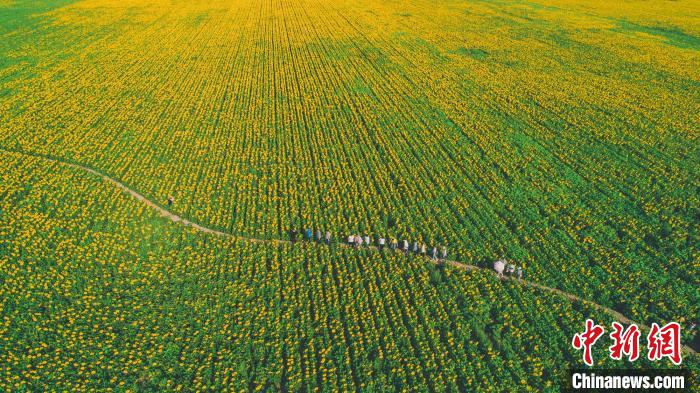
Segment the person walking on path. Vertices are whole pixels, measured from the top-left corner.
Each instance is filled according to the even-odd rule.
[[[421,245],[421,251],[420,251],[422,255],[425,255],[426,253],[426,246],[423,242]]]
[[[365,243],[367,247],[371,246],[370,239],[369,235],[365,235],[364,239],[364,243]]]
[[[397,242],[396,238],[392,238],[391,244],[391,248],[394,250],[396,250],[398,246],[398,242]]]
[[[309,241],[313,240],[312,239],[312,230],[309,228],[308,227],[305,231],[306,239]]]
[[[290,237],[291,243],[295,243],[296,242],[297,234],[297,230],[293,228],[290,228]]]
[[[355,237],[355,248],[362,246],[363,241],[361,236],[357,235]]]
[[[408,254],[409,248],[409,244],[407,240],[405,238],[403,241],[403,249],[406,254]]]
[[[379,243],[379,250],[383,250],[383,249],[385,245],[385,239],[382,237],[380,237],[379,240],[378,245]]]
[[[522,280],[523,272],[522,266],[519,266],[517,269],[517,276],[518,280]]]
[[[348,236],[348,245],[353,246],[354,244],[354,234],[353,236],[352,234]]]
[[[498,278],[501,279],[504,277],[503,274],[506,263],[505,259],[500,259],[495,262],[494,263],[493,267],[494,269],[497,273]]]
[[[327,230],[325,236],[325,240],[327,245],[330,245],[331,235],[330,231]]]
[[[447,257],[447,250],[445,246],[443,246],[441,252],[441,257],[444,261]]]
[[[321,243],[322,239],[322,234],[320,229],[317,229],[316,234],[316,239],[317,243]]]
[[[414,241],[413,245],[412,250],[414,254],[417,254],[419,250],[417,241]]]
[[[433,247],[431,253],[431,257],[433,260],[437,260],[437,248],[435,247]]]

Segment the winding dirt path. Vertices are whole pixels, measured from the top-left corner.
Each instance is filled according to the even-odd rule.
[[[98,170],[87,166],[71,162],[60,158],[38,153],[28,152],[0,147],[0,150],[8,153],[34,157],[65,165],[96,176],[122,190],[156,211],[163,217],[172,221],[195,229],[202,232],[239,240],[249,241],[255,243],[288,244],[292,241],[279,239],[262,239],[231,234],[203,226],[174,214],[121,182]],[[636,323],[641,329],[649,330],[648,326],[633,321],[617,311],[558,289],[522,279],[519,280],[505,275],[501,281],[514,281],[526,286],[537,288],[541,290],[551,292],[575,302],[583,303],[612,316],[618,321],[625,324]],[[490,269],[451,260],[435,260],[425,257],[423,258],[436,265],[445,264],[464,270],[483,270],[496,274]],[[686,345],[682,345],[684,351],[693,355],[697,354],[696,350]],[[363,246],[364,249],[379,250],[374,246]],[[343,247],[351,247],[342,242],[338,244]]]

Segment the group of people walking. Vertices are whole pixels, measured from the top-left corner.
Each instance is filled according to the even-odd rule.
[[[375,245],[381,252],[386,246],[391,250],[396,250],[404,252],[408,255],[410,251],[418,255],[430,256],[434,261],[447,259],[447,246],[441,246],[439,252],[437,246],[432,246],[428,254],[428,248],[425,243],[414,241],[411,245],[406,238],[401,243],[395,238],[387,239],[383,237],[372,239],[367,233],[363,236],[352,234],[347,236],[347,245],[354,248],[371,247]],[[329,244],[331,244],[331,233],[327,229],[324,233],[321,229],[316,229],[315,233],[311,228],[305,228],[301,233],[294,228],[290,228],[289,233],[291,242],[294,243],[298,241],[301,235],[305,241]],[[514,265],[503,259],[494,262],[494,268],[499,277],[506,275],[520,279],[523,277],[523,267]]]
[[[428,249],[426,244],[415,241],[410,245],[408,240],[404,239],[400,245],[396,237],[388,241],[383,237],[376,238],[376,246],[380,251],[387,247],[392,250],[400,250],[407,254],[412,251],[415,254],[428,255]],[[315,241],[318,243],[325,243],[330,246],[331,240],[331,233],[327,229],[324,234],[320,228],[314,232],[310,227],[305,229],[300,233],[296,228],[290,228],[289,233],[291,242],[294,243],[298,241],[301,235],[305,241]],[[357,248],[374,246],[372,238],[368,235],[363,236],[351,234],[347,239],[347,244],[352,247]],[[430,251],[429,256],[434,260],[443,259],[447,258],[447,247],[442,245],[439,251],[437,246],[433,246]]]
[[[324,242],[329,245],[331,240],[331,235],[330,231],[326,230],[325,233],[325,237],[320,229],[317,229],[315,233],[315,241],[319,243]],[[314,233],[311,228],[307,228],[303,230],[303,235],[306,241],[314,241]],[[293,244],[298,240],[299,232],[295,229],[291,227],[290,231],[290,239]]]
[[[514,276],[518,278],[518,279],[522,279],[523,275],[523,271],[522,266],[516,266],[512,264],[507,265],[506,273],[507,275]]]
[[[404,239],[400,245],[396,238],[392,238],[388,245],[389,249],[402,251],[407,254],[412,251],[415,254],[427,255],[427,248],[426,244],[415,241],[410,245],[408,240]],[[356,248],[364,246],[372,246],[372,239],[367,234],[363,237],[358,235],[349,235],[347,240],[349,245]],[[430,253],[430,257],[434,260],[443,259],[443,260],[447,258],[447,248],[443,245],[438,252],[438,247],[432,246]],[[376,238],[376,244],[379,250],[383,250],[387,245],[387,240],[383,237]]]
[[[523,276],[523,270],[522,266],[517,266],[509,262],[504,259],[500,259],[494,263],[494,268],[499,278],[503,278],[505,276],[515,277],[520,280]]]

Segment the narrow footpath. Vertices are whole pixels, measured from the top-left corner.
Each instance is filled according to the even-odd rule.
[[[202,232],[239,240],[248,241],[255,243],[283,244],[292,242],[290,240],[278,239],[264,239],[235,235],[206,227],[181,217],[173,213],[117,180],[96,169],[55,157],[37,153],[16,150],[0,147],[0,151],[34,157],[61,164],[99,177],[117,187],[156,211],[163,217],[172,221],[195,229]],[[617,311],[558,289],[522,279],[504,276],[503,281],[514,281],[523,285],[554,293],[575,302],[583,303],[612,316],[618,321],[625,324],[635,323],[640,329],[649,330],[648,326],[633,321]],[[428,261],[437,265],[443,263],[464,270],[484,270],[496,274],[493,270],[452,260],[434,260],[427,257],[422,257]],[[696,350],[684,344],[682,350],[693,355],[697,354]],[[378,250],[376,246],[363,246],[363,249],[369,249]],[[351,247],[341,242],[342,247]]]

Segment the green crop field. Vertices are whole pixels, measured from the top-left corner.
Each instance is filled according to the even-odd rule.
[[[114,0],[50,1],[0,0],[0,391],[561,391],[566,369],[583,366],[582,355],[570,342],[590,318],[607,329],[594,351],[596,368],[685,368],[698,379],[697,323],[700,312],[700,255],[698,235],[700,196],[700,2],[684,1],[536,0],[532,1],[220,0],[207,2]],[[646,359],[648,325],[678,322],[682,328],[683,364]],[[351,234],[413,242],[448,251],[448,262],[436,264],[421,254],[342,246]],[[610,325],[622,317],[640,324],[641,359],[633,362],[608,357]],[[331,245],[290,241],[290,228],[330,231]],[[490,267],[501,257],[523,268],[525,280],[499,280]]]

